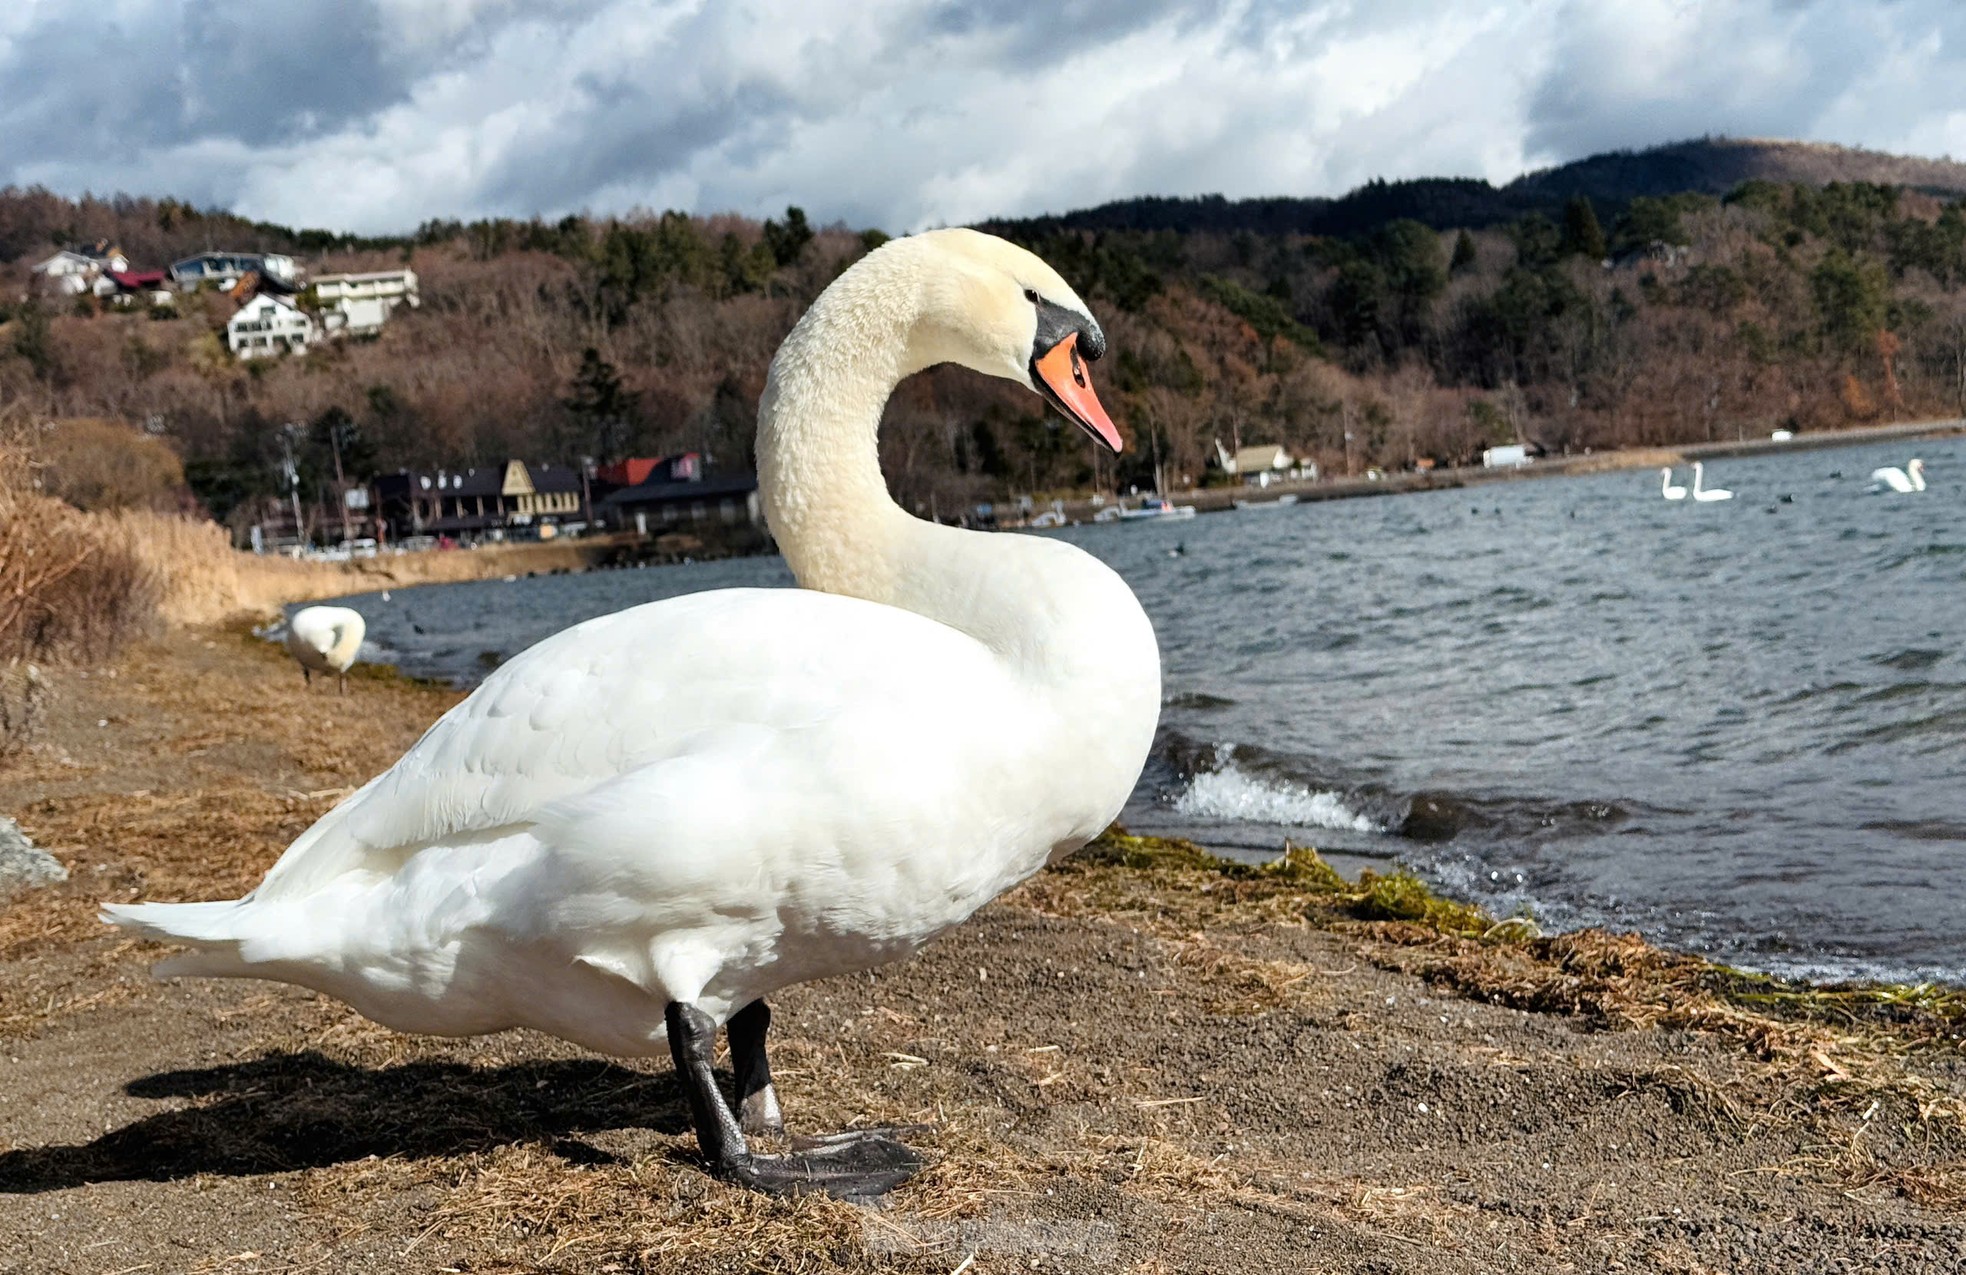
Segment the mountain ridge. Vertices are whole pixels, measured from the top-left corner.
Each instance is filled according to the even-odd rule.
[[[1142,196],[1060,214],[991,219],[983,228],[1039,234],[1064,230],[1204,231],[1347,236],[1362,233],[1389,220],[1408,218],[1438,230],[1491,227],[1533,213],[1556,217],[1568,199],[1581,194],[1612,216],[1637,197],[1659,197],[1692,192],[1722,197],[1748,180],[1821,186],[1837,182],[1872,182],[1944,197],[1966,196],[1966,163],[1789,139],[1705,137],[1640,149],[1604,152],[1523,174],[1500,187],[1480,178],[1375,179],[1341,196],[1260,196],[1234,200],[1221,196]]]

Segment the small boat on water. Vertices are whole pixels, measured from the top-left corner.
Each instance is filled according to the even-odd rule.
[[[1299,496],[1292,493],[1283,495],[1273,500],[1234,499],[1233,504],[1237,510],[1266,510],[1295,505],[1299,502]]]
[[[1119,519],[1127,521],[1173,518],[1189,518],[1195,516],[1196,510],[1193,505],[1175,505],[1164,497],[1145,500],[1140,507],[1133,509],[1120,509]]]

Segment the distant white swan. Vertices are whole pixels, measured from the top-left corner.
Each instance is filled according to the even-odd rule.
[[[1734,493],[1728,489],[1703,489],[1703,464],[1696,461],[1693,465],[1694,480],[1690,495],[1694,500],[1700,502],[1709,502],[1729,500],[1733,498]]]
[[[1884,467],[1874,470],[1869,477],[1875,490],[1888,490],[1895,493],[1912,493],[1926,490],[1922,459],[1914,458],[1902,469],[1895,467]]]
[[[337,676],[339,693],[345,694],[347,671],[354,663],[365,634],[365,624],[361,615],[352,609],[340,607],[314,606],[297,611],[288,622],[285,645],[300,664],[306,681],[311,684],[311,672],[333,673]]]
[[[1662,468],[1662,496],[1668,500],[1683,500],[1687,494],[1687,490],[1684,486],[1672,484],[1672,468]]]

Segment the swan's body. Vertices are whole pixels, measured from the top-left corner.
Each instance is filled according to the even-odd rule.
[[[1875,490],[1888,490],[1895,493],[1907,494],[1926,490],[1922,459],[1914,458],[1902,469],[1895,467],[1885,467],[1874,470],[1869,477]]]
[[[348,607],[310,606],[295,613],[288,621],[285,645],[302,668],[305,680],[311,683],[312,672],[332,673],[337,677],[339,690],[345,693],[347,671],[355,661],[365,634],[365,624],[361,615]]]
[[[1694,480],[1691,492],[1692,499],[1702,503],[1728,500],[1733,498],[1734,493],[1727,489],[1707,489],[1703,487],[1703,464],[1696,461],[1693,465]]]
[[[1687,494],[1687,488],[1681,485],[1675,485],[1672,481],[1672,470],[1668,468],[1661,468],[1662,482],[1662,495],[1667,500],[1683,500]]]
[[[747,1151],[710,1083],[705,1032],[730,1019],[734,1055],[753,1056],[764,1094],[741,1093],[746,1126],[777,1123],[763,1053],[762,998],[779,987],[899,960],[1050,860],[1085,843],[1115,818],[1139,775],[1158,720],[1160,662],[1151,626],[1125,583],[1092,556],[1059,541],[964,532],[911,518],[888,498],[878,465],[875,429],[898,379],[943,360],[1038,383],[1088,429],[1118,444],[1077,359],[1080,336],[1096,358],[1104,339],[1072,291],[1035,257],[972,231],[946,231],[891,242],[846,271],[804,316],[776,356],[759,411],[760,483],[770,525],[803,589],[716,591],[643,605],[562,631],[504,665],[400,759],[301,835],[253,893],[233,903],[106,905],[108,920],[194,947],[164,972],[270,978],[315,987],[400,1030],[462,1036],[524,1025],[618,1056],[671,1051],[692,1087],[700,1142],[731,1177],[781,1187]],[[1016,733],[974,728],[1001,719],[1020,722]]]

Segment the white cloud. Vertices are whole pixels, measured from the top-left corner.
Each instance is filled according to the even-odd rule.
[[[375,231],[408,229],[424,219],[674,206],[767,214],[798,201],[816,218],[896,228],[1077,207],[1132,194],[1336,194],[1374,176],[1472,175],[1502,181],[1530,166],[1710,132],[1815,138],[1920,153],[1966,153],[1966,15],[1941,0],[1905,0],[1882,9],[1789,0],[1632,0],[1616,6],[1568,0],[1420,4],[1417,0],[1054,0],[1034,6],[1011,0],[357,0],[116,0],[77,23],[71,6],[47,1],[0,14],[0,182],[179,195],[277,221]]]

